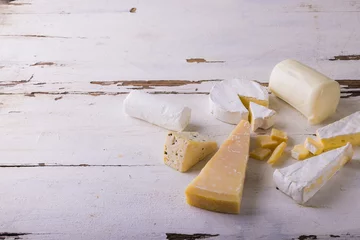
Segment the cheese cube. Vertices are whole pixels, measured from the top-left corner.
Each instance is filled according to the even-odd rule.
[[[299,160],[303,160],[310,156],[310,153],[308,149],[307,150],[303,144],[298,144],[300,145],[295,145],[293,149],[291,151],[291,156],[295,159]]]
[[[217,148],[217,142],[212,141],[196,132],[169,132],[167,136],[166,141],[164,148],[164,163],[169,166],[181,172],[185,172],[191,168],[194,165],[205,158],[205,157],[214,152]]]
[[[266,148],[258,148],[254,149],[254,150],[250,152],[250,157],[254,159],[260,160],[264,160],[265,158],[271,154],[271,150]]]
[[[333,80],[311,68],[301,63],[291,59],[287,59],[277,64],[272,71],[269,82],[269,87],[272,93],[289,104],[307,117],[308,121],[312,124],[318,124],[327,118],[335,112],[340,99],[340,87],[339,83]]]
[[[242,196],[247,163],[248,162],[250,139],[250,126],[249,122],[242,120],[231,133],[226,141],[222,144],[220,148],[204,167],[199,174],[188,186],[185,191],[186,199],[188,204],[200,208],[212,211],[227,213],[239,213]]]
[[[272,150],[276,148],[279,144],[279,142],[272,139],[271,136],[267,135],[259,135],[255,137],[256,142],[259,147],[264,148],[272,149]]]
[[[272,154],[267,162],[267,163],[272,164],[270,165],[276,164],[278,163],[287,145],[285,142],[283,142],[278,146],[276,148]]]
[[[321,142],[318,142],[312,138],[308,137],[309,138],[306,138],[304,145],[306,149],[310,152],[315,155],[318,155],[322,153],[324,149],[324,148]]]
[[[274,140],[281,142],[287,142],[288,139],[287,134],[286,132],[273,128],[271,132],[271,138]]]
[[[324,151],[331,149],[346,145],[349,141],[353,145],[360,145],[360,110],[340,120],[321,128],[316,131],[317,138],[320,140],[324,147]]]

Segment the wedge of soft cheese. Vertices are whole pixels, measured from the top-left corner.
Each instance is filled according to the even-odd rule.
[[[306,116],[310,124],[318,124],[334,113],[340,100],[340,87],[337,82],[309,67],[301,63],[294,60],[288,59],[277,64],[272,71],[269,82],[269,87],[271,92],[295,108],[304,115]]]
[[[187,126],[190,121],[191,115],[191,109],[187,107],[173,103],[159,96],[157,96],[140,91],[131,91],[128,95],[124,101],[123,106],[124,112],[130,116],[143,120],[155,125],[165,128],[169,130],[178,131],[182,131]]]
[[[303,160],[307,158],[310,154],[309,150],[306,148],[305,148],[304,144],[297,144],[299,145],[295,145],[291,151],[291,155],[294,159],[299,160]]]
[[[321,142],[319,142],[314,139],[310,137],[307,137],[304,144],[305,148],[310,152],[315,155],[318,155],[322,153],[324,149],[324,148]]]
[[[262,148],[275,149],[279,144],[279,142],[275,140],[272,139],[270,135],[259,135],[255,137],[256,144],[260,147]]]
[[[261,105],[257,104],[253,102],[250,102],[249,107],[251,128],[253,132],[259,128],[263,129],[267,129],[273,126],[275,122],[276,111],[275,113],[275,111]]]
[[[281,144],[277,146],[268,160],[267,163],[272,164],[270,165],[278,164],[281,157],[283,153],[284,152],[287,145],[286,142],[282,142]]]
[[[231,80],[226,80],[215,84],[211,90],[209,96],[210,106],[210,110],[212,114],[218,119],[224,122],[232,124],[238,124],[242,120],[248,120],[249,114],[248,109],[250,102],[254,102],[267,107],[269,104],[269,96],[267,90],[259,84],[253,81],[236,79]]]
[[[196,132],[168,132],[164,148],[164,163],[169,166],[181,172],[185,172],[197,163],[202,160],[207,156],[217,150],[217,143],[204,136],[203,136]]]
[[[283,131],[273,128],[271,132],[271,139],[272,139],[279,142],[287,142],[288,138],[287,133]]]
[[[339,147],[344,145],[349,142],[353,145],[360,145],[360,110],[340,120],[321,128],[316,131],[317,138],[320,140],[324,147],[324,151],[331,149]]]
[[[348,143],[348,144],[340,148],[335,149],[296,163],[287,167],[275,170],[273,176],[274,181],[277,187],[283,192],[295,200],[297,203],[302,204],[308,201],[324,184],[352,158],[353,154],[352,144]]]
[[[263,160],[270,155],[272,151],[270,149],[266,148],[257,148],[253,150],[250,153],[250,157],[257,160]]]
[[[245,176],[249,153],[250,137],[250,126],[249,122],[242,120],[231,133],[226,141],[222,144],[220,148],[204,167],[199,174],[188,186],[185,192],[187,203],[193,206],[207,210],[225,213],[239,213],[243,190]]]

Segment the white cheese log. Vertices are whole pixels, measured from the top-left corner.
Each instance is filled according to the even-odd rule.
[[[281,62],[276,65],[273,70],[270,77],[269,86],[271,92],[295,108],[308,118],[309,124],[318,124],[327,118],[335,112],[340,99],[340,87],[338,83],[313,69],[305,65],[294,60],[289,59]]]
[[[150,123],[170,130],[177,131],[182,131],[187,126],[190,121],[191,113],[191,109],[178,104],[172,103],[167,100],[163,99],[159,96],[154,95],[139,91],[131,91],[128,95],[124,101],[123,106],[124,112],[130,116],[146,121]]]

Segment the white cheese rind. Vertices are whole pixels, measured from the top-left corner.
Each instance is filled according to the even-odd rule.
[[[251,125],[252,131],[254,131],[259,128],[263,129],[267,129],[273,126],[275,122],[276,113],[275,111],[260,105],[253,102],[250,102],[249,109],[251,113]]]
[[[124,101],[123,106],[124,112],[130,116],[146,121],[150,123],[170,130],[177,131],[182,131],[189,124],[191,116],[191,109],[177,104],[172,103],[157,96],[140,91],[131,91],[128,95]]]
[[[269,86],[271,92],[295,108],[308,118],[309,123],[314,124],[318,124],[327,118],[335,112],[340,99],[340,87],[337,82],[309,67],[301,63],[294,60],[289,59],[281,62],[276,65],[273,70],[270,77]]]
[[[348,161],[352,158],[353,154],[352,146],[349,142],[346,146],[329,151],[322,154],[294,164],[284,168],[274,170],[273,179],[277,187],[283,192],[295,200],[297,203],[302,204],[308,201],[331,177]]]
[[[249,113],[241,101],[239,96],[251,97],[259,100],[268,101],[269,99],[268,93],[266,89],[259,84],[253,81],[236,79],[226,80],[215,84],[212,88],[210,92],[209,98],[210,104],[210,111],[215,118],[224,122],[232,124],[238,124],[242,120],[248,120]]]
[[[360,111],[358,111],[346,117],[321,128],[318,129],[316,133],[317,133],[318,138],[323,139],[334,138],[334,137],[360,133]]]

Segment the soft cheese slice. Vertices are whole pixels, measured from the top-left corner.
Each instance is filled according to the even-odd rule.
[[[204,136],[203,136],[196,132],[169,132],[167,136],[166,141],[164,148],[164,163],[169,166],[181,172],[185,172],[197,163],[202,160],[207,156],[212,153],[217,149],[217,143]]]
[[[277,64],[272,71],[269,82],[269,87],[271,92],[295,108],[307,117],[308,121],[312,124],[318,124],[334,113],[340,100],[340,87],[337,82],[309,67],[301,63],[294,60],[288,59]]]
[[[162,98],[162,97],[136,90],[130,92],[124,101],[123,106],[124,112],[130,116],[137,118],[170,130],[177,131],[182,131],[187,126],[190,121],[191,113],[191,109],[187,107],[178,104],[172,103]]]
[[[283,192],[295,200],[297,203],[302,204],[306,202],[339,170],[352,158],[353,154],[352,145],[348,143],[346,146],[332,150],[306,160],[298,162],[285,168],[275,170],[273,176],[274,181],[277,187]]]
[[[217,152],[206,165],[199,174],[188,186],[185,191],[187,203],[193,206],[212,211],[227,213],[239,213],[247,164],[248,160],[250,140],[250,124],[246,121],[241,121],[231,133],[226,141],[221,146]]]
[[[248,120],[248,116],[249,114],[247,109],[250,102],[254,102],[267,107],[269,104],[269,98],[267,90],[259,84],[253,81],[236,79],[230,80],[225,80],[214,85],[210,92],[209,98],[210,104],[210,109],[212,114],[218,119],[224,122],[232,124],[238,124],[242,120]]]
[[[353,145],[360,145],[360,110],[340,120],[321,128],[316,131],[317,138],[320,140],[323,145],[325,150],[336,148],[345,145],[348,141]]]
[[[307,137],[305,141],[304,145],[308,151],[315,155],[318,155],[322,153],[324,149],[324,148],[321,142],[318,142],[314,139],[310,137]]]
[[[270,128],[274,125],[275,121],[276,112],[275,111],[260,105],[253,102],[250,102],[249,106],[250,116],[251,127],[252,131],[254,131],[259,128],[266,129]]]
[[[299,160],[303,160],[307,158],[310,154],[309,150],[306,148],[305,148],[304,144],[297,144],[299,145],[295,145],[294,147],[291,151],[291,155],[294,159]]]

